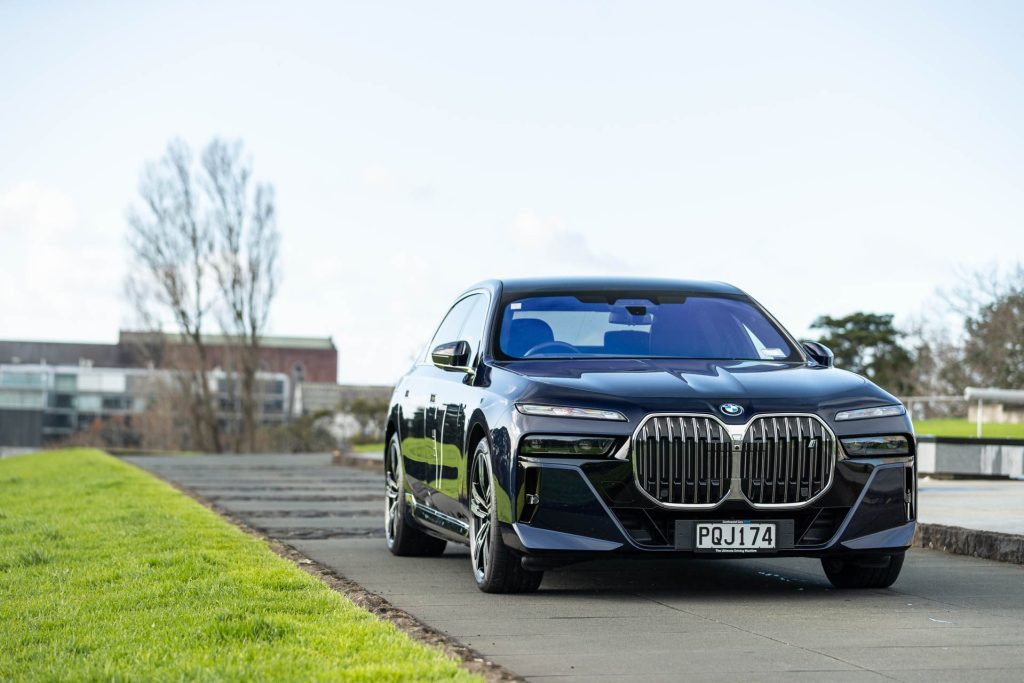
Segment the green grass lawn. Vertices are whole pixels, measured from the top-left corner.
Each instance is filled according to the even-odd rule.
[[[375,452],[384,453],[385,443],[368,443],[366,444],[357,444],[353,446],[353,451],[362,453],[369,452]]]
[[[960,419],[936,419],[934,420],[914,420],[914,428],[917,435],[947,436],[954,437],[977,437],[977,430],[976,423]],[[983,423],[982,430],[983,437],[1002,438],[1024,438],[1024,424],[1005,424]]]
[[[414,642],[391,624],[381,621],[270,550],[263,541],[247,535],[166,484],[99,451],[81,449],[0,459],[0,680],[218,680],[352,680],[359,681],[428,680],[476,680],[438,650]]]

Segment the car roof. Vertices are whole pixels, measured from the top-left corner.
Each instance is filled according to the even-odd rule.
[[[585,291],[597,292],[642,291],[662,292],[673,291],[696,293],[737,295],[745,296],[745,292],[732,285],[722,282],[631,277],[551,277],[507,279],[484,281],[470,289],[486,288],[491,290],[501,288],[503,296],[525,295],[543,292],[547,293]]]

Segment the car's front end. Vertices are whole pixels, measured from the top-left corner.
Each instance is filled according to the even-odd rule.
[[[515,507],[504,529],[507,544],[524,554],[524,565],[538,568],[613,554],[708,557],[801,556],[822,558],[828,576],[838,585],[879,585],[896,576],[914,532],[916,515],[915,441],[911,422],[897,399],[862,377],[833,367],[827,350],[810,344],[800,357],[745,359],[623,358],[521,359],[498,364],[521,379],[509,439],[514,470],[508,480]],[[771,343],[778,347],[790,341],[780,335]],[[868,581],[843,579],[850,572]]]
[[[748,408],[724,397],[696,408],[648,411],[623,409],[621,400],[612,401],[615,409],[594,401],[583,407],[626,418],[566,417],[521,414],[515,419],[518,438],[515,457],[515,520],[507,529],[507,542],[525,554],[527,564],[539,567],[614,553],[732,557],[762,554],[835,558],[904,552],[911,543],[916,515],[916,480],[912,426],[900,406],[892,401],[879,417],[871,417],[877,410],[821,408],[790,410],[774,406]],[[722,406],[739,406],[742,414],[728,417],[720,411]]]

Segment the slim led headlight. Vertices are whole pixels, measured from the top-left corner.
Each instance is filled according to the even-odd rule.
[[[873,436],[851,437],[841,439],[844,451],[851,457],[869,457],[902,456],[911,454],[910,444],[906,436],[900,435],[884,435],[880,436]]]
[[[577,436],[557,435],[533,435],[522,438],[519,453],[526,455],[559,455],[593,457],[599,457],[607,454],[615,443],[615,439],[610,437]]]
[[[890,405],[886,406],[858,409],[838,412],[835,417],[835,421],[846,421],[872,418],[891,417],[904,415],[906,411],[903,405]]]
[[[536,404],[520,403],[515,405],[519,412],[527,415],[572,418],[576,418],[619,421],[627,421],[626,417],[619,412],[610,410]]]

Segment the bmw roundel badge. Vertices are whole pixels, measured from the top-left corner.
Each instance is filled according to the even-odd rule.
[[[725,403],[720,406],[720,410],[724,415],[729,416],[738,416],[743,413],[743,408],[737,404],[731,403]]]

